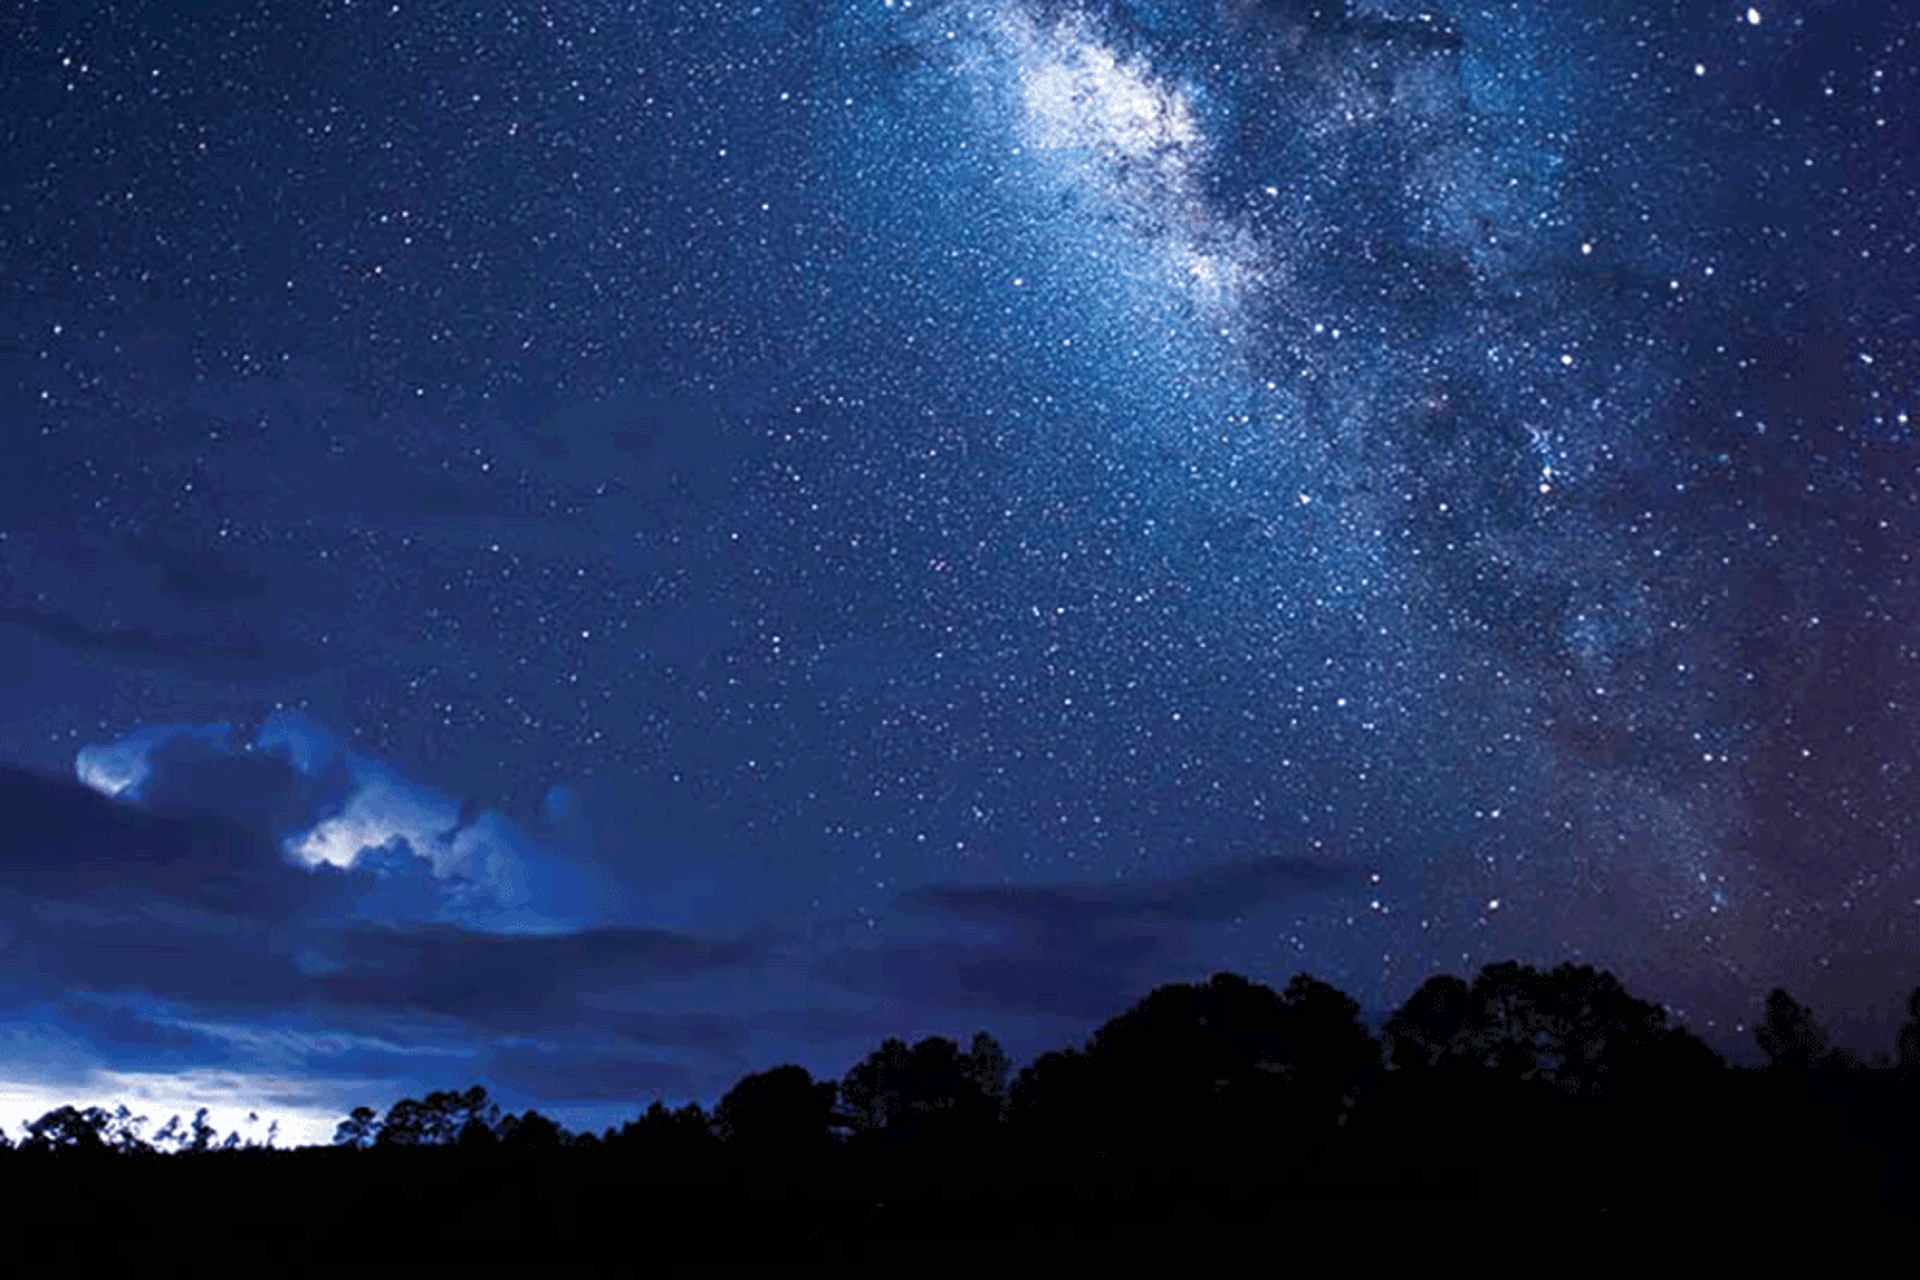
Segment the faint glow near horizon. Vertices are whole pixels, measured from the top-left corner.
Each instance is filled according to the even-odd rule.
[[[399,847],[425,862],[449,895],[443,916],[472,926],[506,932],[552,933],[578,926],[577,912],[536,901],[535,883],[550,891],[561,888],[548,850],[514,822],[490,808],[466,819],[459,800],[432,786],[407,777],[388,763],[349,750],[336,734],[301,714],[279,711],[264,724],[251,742],[235,750],[230,723],[144,725],[108,743],[91,744],[76,751],[73,771],[81,782],[107,797],[138,805],[152,777],[154,756],[172,742],[193,739],[225,754],[268,752],[283,755],[302,778],[312,779],[339,765],[350,784],[350,792],[328,814],[280,837],[282,850],[290,860],[310,870],[324,864],[345,869],[354,867],[368,850]],[[565,813],[564,792],[559,803],[549,797],[549,808]]]
[[[78,749],[75,758],[75,773],[80,781],[109,798],[131,798],[137,796],[151,775],[150,757],[153,751],[168,742],[180,739],[196,739],[222,751],[230,750],[231,726],[224,722],[208,724],[151,724],[124,735],[113,743],[91,745]]]
[[[235,1103],[233,1089],[214,1089],[212,1081],[200,1088],[190,1073],[121,1073],[101,1071],[93,1085],[68,1089],[55,1086],[0,1086],[0,1127],[16,1145],[25,1135],[29,1123],[66,1105],[82,1110],[97,1106],[112,1114],[123,1103],[134,1116],[147,1118],[139,1133],[149,1141],[176,1115],[182,1129],[188,1129],[200,1107],[208,1108],[207,1122],[217,1131],[216,1143],[225,1141],[230,1132],[239,1132],[242,1142],[266,1143],[270,1126],[277,1120],[279,1127],[272,1144],[277,1148],[330,1144],[337,1125],[352,1107],[337,1109],[317,1104],[293,1107]],[[262,1088],[262,1094],[290,1087],[307,1091],[311,1086],[293,1082],[275,1082]],[[254,1123],[247,1122],[250,1111],[259,1117]],[[246,1081],[232,1081],[244,1088]]]

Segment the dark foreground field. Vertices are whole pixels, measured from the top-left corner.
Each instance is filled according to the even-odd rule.
[[[238,1267],[251,1276],[494,1276],[695,1277],[809,1275],[896,1277],[1175,1273],[1196,1268],[1279,1270],[1333,1252],[1355,1266],[1439,1261],[1465,1246],[1503,1251],[1550,1243],[1559,1256],[1626,1258],[1655,1239],[1684,1240],[1734,1233],[1758,1240],[1774,1230],[1869,1233],[1882,1228],[1881,1184],[1826,1161],[1789,1178],[1749,1156],[1744,1178],[1722,1161],[1674,1162],[1641,1178],[1577,1165],[1546,1149],[1538,1167],[1487,1177],[1473,1170],[1437,1168],[1423,1175],[1297,1168],[1242,1187],[1123,1188],[1114,1177],[1075,1186],[1010,1185],[963,1190],[870,1180],[836,1185],[720,1179],[712,1185],[675,1188],[572,1152],[534,1160],[466,1160],[447,1150],[376,1154],[335,1151],[226,1153],[191,1170],[159,1160],[99,1168],[97,1177],[20,1158],[10,1161],[13,1275],[190,1275]]]

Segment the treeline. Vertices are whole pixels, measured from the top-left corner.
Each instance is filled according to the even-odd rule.
[[[882,1239],[1000,1240],[1116,1234],[1143,1241],[1175,1219],[1190,1248],[1196,1221],[1214,1233],[1318,1225],[1392,1205],[1403,1221],[1501,1209],[1541,1222],[1637,1220],[1671,1211],[1817,1219],[1920,1221],[1920,988],[1892,1047],[1868,1060],[1832,1048],[1811,1012],[1777,989],[1755,1034],[1767,1065],[1739,1070],[1602,970],[1498,963],[1473,978],[1432,977],[1373,1034],[1350,996],[1303,974],[1280,992],[1231,974],[1158,988],[1075,1047],[1044,1054],[1017,1072],[992,1035],[885,1042],[835,1082],[788,1064],[741,1078],[713,1107],[652,1105],[624,1125],[575,1134],[537,1111],[503,1114],[482,1086],[397,1100],[382,1114],[360,1107],[339,1124],[333,1147],[285,1149],[175,1120],[149,1141],[127,1108],[50,1111],[0,1157],[34,1193],[17,1211],[93,1228],[73,1239],[136,1241],[165,1234],[169,1213],[217,1203],[263,1265],[274,1259],[402,1252],[437,1256],[630,1249],[636,1213],[690,1248],[786,1257],[826,1251],[850,1256]]]

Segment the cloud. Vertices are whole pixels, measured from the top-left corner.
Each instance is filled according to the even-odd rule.
[[[0,937],[16,969],[0,1029],[18,1080],[78,1089],[115,1074],[230,1066],[237,1073],[278,1072],[337,1082],[343,1100],[377,1080],[386,1098],[475,1074],[500,1033],[593,1038],[592,1051],[551,1045],[502,1057],[500,1081],[545,1099],[642,1101],[652,1090],[690,1091],[694,1068],[656,1061],[649,1053],[693,1054],[708,1062],[705,1087],[731,1081],[753,1040],[749,1019],[669,1006],[680,996],[705,1000],[693,987],[719,977],[734,994],[762,989],[752,972],[764,953],[755,945],[630,924],[507,934],[432,916],[475,882],[439,874],[401,838],[359,853],[349,868],[295,859],[302,825],[357,785],[353,758],[309,723],[285,721],[255,737],[283,749],[235,753],[226,725],[167,726],[82,754],[91,783],[0,768]],[[484,849],[508,840],[511,824],[498,817],[462,827],[473,847],[446,840],[434,853],[485,870]],[[285,836],[194,805],[219,806],[292,832]],[[531,864],[539,848],[522,832],[513,855]],[[539,867],[521,871],[526,891],[536,897],[544,881]],[[268,794],[264,801],[244,794],[250,778]]]
[[[698,1088],[693,1071],[678,1063],[639,1056],[621,1056],[596,1049],[553,1049],[536,1046],[517,1046],[501,1049],[488,1061],[489,1074],[500,1088],[520,1093],[542,1103],[577,1103],[616,1102],[628,1104],[635,1115],[642,1108],[632,1104],[663,1095],[684,1096]]]
[[[59,1021],[45,1005],[22,1008],[18,1016],[0,1024],[0,1052],[7,1064],[6,1085],[74,1086],[87,1082],[93,1073],[93,1057],[86,1039]],[[0,1086],[0,1097],[12,1091]]]
[[[1095,1019],[1111,1016],[1158,982],[1177,975],[1157,969],[1156,962],[1182,960],[1188,952],[1184,942],[1144,933],[1084,941],[1077,953],[1064,955],[1052,946],[996,954],[971,954],[954,957],[952,985],[945,1002],[963,1007]]]
[[[282,862],[269,840],[223,816],[209,813],[157,813],[111,798],[80,782],[49,778],[7,765],[0,770],[0,890],[44,904],[90,904],[100,911],[138,910],[157,919],[170,910],[174,918],[208,916],[259,922],[281,921],[322,895],[313,881]]]
[[[852,1044],[865,1046],[861,1052],[876,1046],[886,1037],[904,1034],[902,1019],[911,1016],[911,1011],[882,1005],[867,1009],[851,1009],[824,1002],[809,1007],[773,1009],[756,1015],[753,1020],[754,1029],[799,1044],[817,1047],[827,1047]]]
[[[330,731],[302,714],[281,711],[263,723],[251,742],[236,747],[230,724],[147,726],[110,743],[89,745],[75,755],[76,776],[95,790],[157,812],[217,814],[276,840],[286,860],[305,868],[367,869],[350,914],[384,920],[420,919],[432,898],[439,898],[424,917],[502,931],[558,932],[594,921],[600,911],[595,877],[496,811],[481,808],[410,778],[381,761],[350,750]],[[428,870],[425,880],[405,860],[410,857]]]
[[[924,938],[891,940],[825,955],[811,969],[816,978],[851,991],[877,996],[894,1005],[1080,1020],[1108,1016],[1172,973],[1171,966],[1187,955],[1187,941],[1174,930],[1138,930],[1110,938],[1064,932],[1045,936],[1025,936],[993,944]]]
[[[1365,877],[1339,864],[1298,858],[1267,857],[1233,862],[1158,881],[1032,885],[931,886],[902,896],[900,907],[920,929],[917,935],[848,947],[822,955],[814,971],[823,981],[920,1005],[1064,1019],[1109,1017],[1156,984],[1182,978],[1196,928],[1262,909],[1300,895],[1362,884]],[[973,926],[972,936],[961,936],[955,925]]]
[[[448,842],[459,832],[459,805],[452,799],[409,786],[390,777],[362,774],[342,810],[313,825],[290,844],[290,852],[308,865],[326,864],[344,868],[353,866],[363,851],[402,844],[431,864],[437,877],[452,874],[454,858]]]
[[[150,756],[157,747],[170,742],[188,742],[199,738],[224,751],[231,737],[231,726],[223,723],[210,724],[154,724],[129,734],[110,744],[89,745],[76,752],[75,773],[84,784],[109,797],[136,797],[152,774]]]
[[[611,997],[649,980],[680,980],[750,962],[754,948],[661,928],[593,923],[593,884],[518,825],[489,810],[462,821],[459,803],[350,751],[310,719],[281,714],[238,751],[228,724],[156,726],[77,753],[77,782],[0,769],[0,923],[49,984],[83,991],[140,993],[213,1011],[353,1010],[391,1016],[424,1013],[487,1028],[606,1017],[633,1038],[724,1041],[737,1048],[743,1032],[713,1023],[653,1021]],[[569,793],[554,792],[548,811],[564,816]]]
[[[233,565],[223,550],[183,546],[153,534],[128,534],[114,539],[86,533],[9,532],[0,538],[0,584],[0,621],[70,652],[231,682],[261,683],[308,676],[329,667],[332,657],[319,646],[286,631],[286,611],[271,608],[267,579]],[[302,587],[304,614],[311,617],[314,589],[311,583]]]
[[[767,925],[735,941],[648,924],[614,923],[543,932],[490,930],[466,918],[440,918],[450,898],[476,885],[412,848],[405,834],[357,852],[347,868],[295,856],[305,832],[354,807],[369,766],[310,721],[280,718],[252,737],[212,725],[166,727],[84,754],[93,783],[1,772],[0,928],[31,980],[0,1018],[32,1074],[50,1090],[157,1072],[230,1068],[234,1078],[305,1078],[304,1107],[325,1095],[345,1109],[475,1080],[534,1104],[625,1108],[593,1123],[627,1119],[653,1097],[712,1102],[744,1073],[784,1060],[836,1077],[892,1033],[969,1035],[974,1011],[1016,1053],[1035,1052],[1124,1006],[1155,981],[1181,977],[1189,928],[1223,912],[1227,893],[1274,897],[1339,879],[1338,869],[1275,860],[1233,865],[1145,886],[932,887],[894,918],[926,932],[821,957],[813,927]],[[465,823],[477,844],[513,839],[532,899],[541,893],[541,835],[618,837],[593,819],[592,788],[555,788],[531,825]],[[431,830],[460,806],[424,804],[436,857],[485,863]]]
[[[109,1067],[171,1068],[176,1069],[230,1065],[233,1056],[229,1047],[199,1029],[147,1013],[133,1001],[88,995],[71,996],[58,1007],[56,1019],[92,1050],[96,1060]]]
[[[80,992],[106,995],[147,996],[231,1015],[267,1013],[300,1006],[308,996],[311,984],[286,955],[271,932],[260,928],[224,929],[203,917],[179,922],[152,908],[113,915],[41,905],[24,913],[10,912],[14,954],[24,959],[33,971],[33,985],[21,984],[15,989]]]
[[[264,1142],[269,1124],[278,1121],[277,1147],[327,1143],[349,1106],[339,1106],[334,1081],[318,1085],[309,1080],[232,1067],[151,1070],[87,1069],[71,1079],[27,1081],[14,1077],[0,1092],[0,1119],[24,1122],[63,1105],[115,1107],[123,1103],[148,1121],[143,1133],[150,1139],[171,1116],[187,1124],[201,1107],[209,1108],[208,1121],[221,1136],[237,1130],[244,1138]],[[385,1103],[386,1081],[380,1081],[380,1093],[356,1094]],[[253,1110],[261,1113],[258,1122],[250,1126],[245,1119]]]
[[[103,760],[116,761],[121,772],[135,781],[116,794],[156,813],[214,813],[280,842],[343,805],[352,781],[341,767],[301,772],[288,750],[233,749],[230,726],[223,724],[176,727],[162,735],[142,735],[133,746],[117,744],[91,756],[84,752],[76,756],[76,773],[90,785]]]
[[[328,1081],[343,1105],[476,1079],[540,1102],[640,1106],[652,1096],[714,1099],[744,1073],[784,1059],[836,1076],[892,1033],[969,1035],[979,1019],[1015,1052],[1038,1052],[1112,1014],[1159,982],[1187,979],[1193,931],[1260,906],[1362,880],[1340,864],[1285,858],[1248,859],[1144,884],[935,885],[905,895],[879,938],[862,926],[841,939],[810,917],[789,920],[755,897],[748,867],[651,834],[660,820],[648,798],[587,781],[549,788],[537,813],[515,818],[446,793],[359,752],[314,720],[283,712],[252,730],[223,723],[150,726],[77,752],[74,780],[0,771],[0,928],[33,981],[18,988],[22,1016],[42,1023],[39,1071],[63,1054],[104,1071],[222,1066]]]
[[[264,576],[238,569],[217,549],[176,546],[157,536],[128,534],[122,537],[119,546],[128,559],[155,570],[156,584],[163,594],[192,605],[226,604],[266,594],[267,582]]]
[[[933,910],[962,919],[1012,925],[1030,929],[1090,929],[1134,923],[1195,924],[1217,922],[1299,894],[1362,884],[1365,877],[1348,867],[1309,859],[1269,857],[1218,865],[1182,877],[1146,882],[1081,883],[1054,885],[932,886],[904,896],[902,905]]]
[[[0,605],[0,622],[17,625],[62,646],[199,667],[209,664],[261,665],[274,656],[262,638],[236,626],[221,632],[187,632],[163,633],[139,626],[99,628],[89,626],[66,614]]]
[[[618,927],[547,936],[482,934],[455,926],[400,928],[354,927],[331,933],[321,945],[330,952],[332,971],[315,976],[316,988],[338,1004],[431,1012],[491,1025],[540,1025],[581,1015],[580,993],[600,989],[620,990],[658,979],[682,980],[747,963],[755,953],[747,944],[711,941],[653,929]]]
[[[750,1046],[752,1036],[740,1020],[708,1014],[663,1014],[640,1012],[612,1021],[611,1025],[616,1034],[635,1043],[671,1049],[694,1050],[715,1055],[738,1056]]]
[[[705,935],[740,936],[782,909],[790,890],[780,877],[768,874],[748,851],[715,849],[699,826],[699,818],[670,791],[648,787],[643,779],[602,776],[549,787],[537,819],[521,825],[522,835],[537,840],[546,857],[534,866],[536,881],[544,866],[562,865],[592,876],[592,899],[601,921],[643,923],[662,928]]]

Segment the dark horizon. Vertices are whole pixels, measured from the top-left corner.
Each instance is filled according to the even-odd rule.
[[[1765,1064],[1738,1071],[1603,970],[1497,962],[1472,979],[1430,978],[1373,1035],[1349,995],[1303,975],[1278,990],[1223,971],[1198,984],[1165,984],[1103,1022],[1085,1044],[1018,1068],[991,1035],[885,1040],[836,1079],[788,1063],[741,1077],[712,1109],[655,1105],[602,1133],[569,1131],[541,1112],[504,1110],[482,1084],[354,1110],[325,1149],[278,1150],[193,1120],[152,1136],[127,1111],[58,1109],[0,1148],[30,1224],[90,1222],[84,1247],[64,1232],[27,1232],[23,1256],[126,1260],[198,1207],[221,1208],[196,1242],[246,1251],[256,1268],[299,1275],[318,1262],[486,1259],[504,1266],[594,1263],[602,1275],[748,1259],[821,1262],[844,1273],[976,1274],[982,1265],[1143,1263],[1173,1249],[1188,1264],[1285,1252],[1366,1226],[1420,1258],[1474,1224],[1498,1220],[1508,1241],[1582,1239],[1588,1249],[1645,1250],[1637,1225],[1676,1211],[1712,1226],[1780,1221],[1859,1232],[1920,1221],[1920,985],[1909,992],[1895,1049],[1866,1060],[1835,1048],[1813,1012],[1776,988],[1754,1037]]]
[[[721,1124],[731,1100],[761,1081],[796,1072],[835,1085],[834,1125],[862,1130],[856,1088],[864,1097],[878,1079],[861,1073],[901,1071],[889,1052],[919,1055],[943,1047],[947,1055],[990,1054],[1003,1081],[989,1092],[1006,1104],[1005,1088],[1038,1088],[1050,1060],[1110,1061],[1117,1047],[1180,1056],[1158,1037],[1217,1036],[1240,1052],[1275,1033],[1264,1020],[1290,1006],[1298,1018],[1314,1007],[1372,1043],[1365,1060],[1382,1059],[1387,1072],[1427,1071],[1425,1053],[1456,1057],[1466,1034],[1477,1047],[1462,1061],[1491,1083],[1507,1082],[1515,1069],[1489,1046],[1510,1040],[1551,1081],[1643,1090],[1661,1083],[1660,1071],[1679,1072],[1666,1084],[1694,1080],[1712,1092],[1718,1079],[1737,1097],[1742,1078],[1787,1080],[1809,1070],[1833,1072],[1836,1080],[1899,1080],[1910,1091],[1920,1064],[1920,985],[1908,993],[1896,1033],[1885,1043],[1864,1048],[1836,1041],[1817,1014],[1778,988],[1768,994],[1766,1018],[1739,1044],[1749,1052],[1727,1055],[1656,1000],[1643,1000],[1604,969],[1564,962],[1548,971],[1506,959],[1470,975],[1435,974],[1400,1007],[1375,1016],[1311,974],[1297,974],[1282,992],[1224,970],[1196,982],[1161,984],[1070,1043],[1055,1044],[1030,1057],[1005,1056],[1005,1047],[984,1027],[969,1035],[889,1036],[838,1073],[787,1061],[750,1070],[715,1099],[633,1098],[604,1134],[627,1133],[662,1107],[676,1114],[690,1110]],[[130,1108],[61,1106],[22,1126],[20,1138],[0,1132],[0,1148],[61,1150],[63,1143],[31,1138],[57,1114],[85,1112],[105,1121],[129,1150],[186,1151],[189,1135],[205,1135],[216,1149],[289,1149],[386,1144],[348,1140],[350,1121],[373,1135],[402,1123],[397,1117],[421,1101],[395,1097],[384,1108],[360,1106],[316,1143],[277,1141],[280,1126],[274,1116],[249,1115],[245,1132],[230,1130],[224,1141],[203,1108],[184,1126],[179,1114],[163,1124]],[[476,1082],[463,1090],[445,1083],[425,1093],[427,1113],[466,1094],[479,1098],[510,1129],[515,1121],[511,1094],[504,1099]],[[1590,1079],[1589,1073],[1625,1045],[1640,1043],[1649,1028],[1674,1043],[1659,1058],[1630,1069],[1615,1063]],[[1290,1059],[1325,1052],[1324,1036],[1345,1034],[1321,1027],[1304,1041],[1297,1030],[1269,1043]],[[558,1141],[594,1144],[601,1136],[595,1124],[568,1124],[554,1108],[522,1112],[559,1120]],[[899,1076],[889,1088],[924,1088],[928,1066]],[[411,1141],[444,1146],[455,1136],[450,1132]],[[456,1106],[463,1114],[479,1115],[479,1103]],[[152,1141],[163,1127],[175,1145]],[[68,1128],[67,1147],[80,1131]]]

